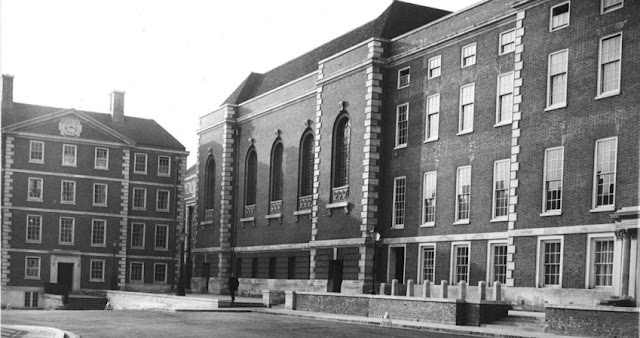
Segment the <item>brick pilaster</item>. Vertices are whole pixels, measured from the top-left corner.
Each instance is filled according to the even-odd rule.
[[[233,180],[234,168],[236,164],[234,160],[235,156],[235,141],[236,137],[235,132],[235,106],[227,105],[224,112],[223,139],[221,191],[220,224],[220,247],[222,251],[219,255],[218,267],[219,267],[218,277],[223,278],[228,277],[230,270],[231,237],[233,190]]]
[[[122,174],[123,180],[121,184],[121,209],[120,213],[121,217],[119,235],[119,245],[120,247],[118,253],[119,258],[118,263],[118,285],[119,289],[123,289],[126,282],[126,262],[128,242],[128,216],[130,199],[129,195],[130,179],[131,153],[129,149],[123,149],[122,166]]]
[[[517,194],[518,188],[518,177],[520,150],[519,140],[521,131],[519,123],[521,119],[522,89],[522,75],[523,63],[522,56],[524,47],[523,43],[524,31],[523,21],[525,17],[525,11],[517,12],[516,25],[515,56],[515,62],[513,92],[513,105],[511,155],[509,205],[508,230],[514,230],[517,219],[517,208],[518,198]],[[508,238],[507,255],[507,273],[506,286],[514,286],[514,274],[515,266],[514,255],[516,251],[513,237]]]
[[[12,222],[12,213],[10,209],[6,209],[2,211],[2,248],[1,271],[1,286],[7,286],[10,280],[9,276],[11,255],[8,250],[11,246],[10,246]],[[5,140],[4,176],[3,197],[3,207],[8,207],[12,206],[13,188],[13,172],[10,170],[12,166],[14,159],[15,138],[12,136],[7,136]]]

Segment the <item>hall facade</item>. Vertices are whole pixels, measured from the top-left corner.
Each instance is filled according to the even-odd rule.
[[[637,296],[639,291],[637,246],[640,101],[640,62],[634,57],[640,50],[640,3],[620,0],[564,1],[493,1],[482,1],[455,14],[396,1],[376,19],[266,73],[252,73],[219,108],[200,117],[197,177],[196,232],[192,253],[193,264],[192,291],[225,292],[225,278],[234,271],[242,281],[240,289],[250,293],[266,289],[329,291],[348,293],[376,293],[380,282],[432,282],[503,283],[508,300],[524,308],[538,309],[546,303],[592,304],[612,296]]]

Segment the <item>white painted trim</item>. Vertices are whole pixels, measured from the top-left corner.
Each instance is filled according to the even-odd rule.
[[[511,171],[510,166],[510,159],[506,159],[498,160],[494,161],[493,169],[492,200],[492,213],[491,211],[492,216],[491,221],[508,221],[508,212],[509,214],[508,208],[510,197],[510,175]],[[499,163],[504,163],[505,161],[507,164],[507,168],[505,182],[506,182],[507,202],[507,215],[501,216],[496,216],[496,204],[495,206],[496,198],[496,170]]]
[[[594,146],[593,168],[592,185],[592,207],[591,212],[607,211],[611,211],[615,210],[616,193],[618,189],[617,182],[617,169],[618,147],[618,136],[613,136],[599,139],[595,141]],[[613,179],[614,185],[613,204],[605,205],[601,206],[597,206],[597,163],[598,143],[608,141],[610,140],[614,140],[616,153],[615,154]]]
[[[429,247],[433,248],[434,252],[434,274],[433,278],[435,279],[437,263],[437,243],[420,243],[419,246],[418,255],[417,278],[417,284],[423,284],[424,282],[423,270],[424,264],[424,259],[423,250],[425,247]],[[430,282],[435,283],[435,280]]]
[[[458,135],[460,135],[473,132],[474,126],[475,104],[475,83],[471,83],[460,86],[459,93],[459,104],[458,127]],[[472,107],[471,115],[470,128],[463,130],[462,127],[463,127],[462,123],[463,119],[462,120],[463,114],[463,89],[469,87],[473,87],[473,95],[471,103]]]
[[[435,192],[434,203],[435,210],[434,211],[434,218],[437,214],[437,195],[438,197],[437,190],[437,171],[428,171],[423,174],[423,181],[421,205],[421,209],[422,213],[421,216],[421,220],[422,226],[435,226],[435,220],[432,222],[426,222],[425,217],[426,210],[425,205],[427,182],[427,175],[432,174],[435,176],[434,182],[435,186],[433,187]]]
[[[471,250],[471,241],[462,241],[460,242],[452,242],[451,245],[449,260],[450,258],[450,275],[449,277],[450,285],[457,285],[458,281],[454,282],[456,274],[456,260],[457,256],[455,253],[455,248],[460,247],[466,246],[468,249],[467,277],[466,280],[467,284],[469,284],[469,279],[471,275],[471,257],[472,259]]]
[[[75,228],[76,222],[75,217],[61,216],[59,218],[59,224],[58,241],[58,245],[67,245],[74,246],[75,244]],[[72,221],[71,226],[72,224],[71,233],[71,241],[69,242],[62,242],[61,240],[62,228],[62,220],[64,219],[71,219]]]
[[[62,152],[61,156],[62,156],[61,162],[61,166],[72,167],[77,167],[77,146],[78,145],[74,144],[63,143],[62,148]],[[68,149],[73,149],[73,163],[65,163],[65,150],[68,146],[70,148]]]
[[[84,144],[98,146],[110,146],[120,148],[126,148],[132,145],[125,143],[119,143],[100,140],[86,139],[66,137],[60,136],[40,134],[27,132],[13,131],[6,131],[5,133],[13,135],[18,138],[35,139],[46,141],[64,142],[74,140],[72,141],[78,144]],[[38,162],[29,162],[32,163],[40,163]]]
[[[297,250],[308,250],[310,247],[309,243],[294,243],[290,244],[286,244],[266,245],[256,246],[234,247],[232,251],[239,252],[257,252],[274,251]],[[193,251],[198,250],[198,252],[215,252],[222,251],[222,249],[218,247],[214,247],[212,248],[198,248]]]
[[[497,78],[496,101],[495,123],[494,127],[511,124],[513,120],[513,107],[514,87],[513,83],[515,79],[514,71],[504,73],[500,74],[499,73]],[[500,98],[501,94],[500,89],[500,78],[512,75],[512,83],[510,95],[512,96],[512,106],[511,104],[512,109],[510,118],[502,121],[499,118],[501,111]]]
[[[600,233],[588,234],[587,239],[586,261],[585,278],[585,289],[589,289],[600,288],[606,289],[613,288],[613,282],[612,286],[606,287],[595,287],[592,274],[594,274],[592,267],[594,263],[595,257],[595,253],[593,245],[596,239],[606,239],[608,238],[614,241],[614,248],[616,239],[615,237],[615,233],[612,232],[608,233]],[[615,266],[618,262],[616,262],[615,250],[612,264]]]
[[[462,47],[460,51],[461,59],[461,68],[465,68],[476,64],[478,56],[477,55],[477,44],[475,41],[474,43],[468,44]],[[473,55],[474,59],[473,63],[472,63],[465,65],[464,62],[464,52],[466,48],[472,48],[470,47],[475,47],[475,50]]]
[[[404,258],[403,265],[403,273],[402,284],[406,284],[406,267],[407,253],[406,244],[398,244],[394,245],[388,245],[387,251],[387,270],[386,279],[390,284],[392,281],[392,279],[390,275],[391,271],[390,269],[391,265],[391,250],[394,248],[403,248],[403,254]]]
[[[26,215],[25,232],[25,243],[30,243],[41,244],[42,242],[42,226],[43,228],[42,219],[42,215],[38,215],[28,214]],[[35,217],[39,219],[39,231],[38,240],[29,240],[28,238],[29,226],[29,218],[31,217]]]
[[[168,212],[170,211],[171,199],[171,191],[169,190],[159,189],[157,190],[156,191],[156,211],[159,212]],[[167,194],[167,207],[165,208],[159,208],[158,204],[160,200],[159,196],[160,192],[166,192]]]
[[[44,188],[44,182],[43,178],[37,177],[28,177],[27,182],[28,183],[27,188],[27,201],[36,202],[43,202]],[[40,197],[38,198],[30,197],[31,184],[31,180],[34,180],[39,181],[40,187]],[[7,172],[9,171],[8,169]]]
[[[397,71],[397,89],[400,89],[405,88],[410,86],[410,79],[411,81],[410,74],[410,68],[408,65],[407,67],[401,68]],[[405,85],[401,85],[401,77],[402,79],[401,72],[406,71],[407,71],[407,82]]]
[[[146,151],[157,152],[161,152],[174,154],[187,156],[191,153],[188,151],[180,150],[165,148],[158,148],[147,146],[136,146],[132,149],[135,151],[136,150]]]
[[[563,263],[564,257],[564,238],[563,234],[558,236],[541,236],[537,237],[537,242],[536,269],[536,273],[535,288],[562,288],[563,278],[563,271],[564,267]],[[542,264],[544,263],[543,259],[544,251],[542,247],[543,243],[548,242],[552,242],[555,241],[560,241],[560,257],[559,280],[559,285],[541,285],[541,281],[544,277],[544,270]]]
[[[103,170],[109,170],[109,148],[103,147],[95,147],[94,150],[94,169]],[[102,167],[97,165],[98,154],[98,150],[106,150],[106,166]]]
[[[107,207],[108,205],[108,184],[104,183],[93,182],[93,187],[92,206],[103,207]],[[104,196],[105,203],[97,203],[95,202],[96,192],[96,187],[97,185],[101,185],[105,187],[105,191]]]
[[[597,86],[596,98],[598,99],[616,95],[620,94],[621,88],[622,69],[623,33],[622,31],[616,33],[605,36],[599,39],[598,60],[598,67]],[[602,49],[603,41],[610,38],[620,35],[620,63],[618,81],[618,89],[613,91],[606,92],[602,92],[601,84],[602,76]]]
[[[616,10],[620,9],[624,7],[624,0],[622,0],[620,5],[612,8],[612,9],[605,11],[604,6],[604,0],[600,0],[601,4],[601,8],[600,13],[601,15],[612,12]]]
[[[566,1],[551,7],[549,11],[549,32],[555,32],[570,26],[570,18],[571,6],[570,1]],[[568,17],[568,21],[566,25],[553,28],[555,27],[552,26],[553,20],[553,10],[558,7],[565,5],[567,3],[569,7],[567,13]]]
[[[131,222],[130,231],[130,240],[129,247],[132,249],[138,249],[143,250],[145,249],[146,235],[146,224],[141,222]],[[134,246],[133,243],[133,238],[134,226],[136,226],[137,225],[142,225],[142,246]]]
[[[144,283],[145,271],[145,263],[143,262],[136,261],[132,261],[130,262],[129,271],[129,282],[132,283]],[[142,266],[141,269],[141,279],[137,280],[139,279],[133,280],[132,277],[133,270],[132,268],[133,264],[139,264]]]
[[[469,224],[470,219],[471,205],[471,189],[472,165],[467,165],[465,166],[461,166],[456,168],[456,180],[454,197],[455,197],[455,206],[454,213],[455,211],[454,220],[454,224]],[[458,196],[460,180],[460,171],[469,167],[469,217],[465,219],[458,219],[459,208],[458,201]]]
[[[542,199],[542,211],[541,216],[552,216],[561,215],[562,211],[564,191],[564,146],[559,146],[557,147],[552,147],[545,149],[543,163],[543,176]],[[557,150],[562,149],[562,165],[561,169],[562,173],[561,182],[561,187],[560,210],[554,210],[550,211],[546,210],[546,204],[547,200],[546,196],[547,170],[547,158],[549,151]]]
[[[148,171],[148,154],[144,153],[134,152],[134,156],[133,157],[134,161],[133,166],[133,173],[135,174],[139,174],[146,175]],[[136,167],[138,163],[138,155],[144,156],[144,171],[138,171],[137,172]]]
[[[544,111],[548,111],[553,110],[559,108],[563,108],[567,106],[568,96],[568,88],[569,76],[568,72],[569,68],[568,66],[569,60],[569,49],[564,49],[553,52],[548,55],[547,66],[547,83],[546,102],[546,106]],[[562,53],[566,53],[565,72],[566,76],[566,80],[564,86],[565,97],[563,102],[558,103],[551,105],[551,95],[552,91],[551,86],[551,76],[552,78],[551,69],[551,60],[552,56]]]
[[[106,247],[107,227],[108,225],[106,220],[104,219],[92,219],[91,223],[90,240],[90,246],[93,247]],[[95,222],[103,222],[104,229],[103,234],[103,242],[101,243],[93,243],[94,233],[94,228]]]
[[[492,286],[495,281],[493,280],[493,276],[494,268],[493,270],[494,262],[494,257],[492,249],[495,245],[504,244],[502,245],[508,246],[508,240],[488,240],[487,243],[487,259],[486,274],[486,278],[487,286]]]
[[[155,227],[155,231],[154,244],[153,246],[155,251],[164,251],[168,250],[170,236],[169,235],[169,225],[165,224],[156,224]],[[163,247],[158,247],[156,246],[158,235],[158,231],[159,227],[164,227],[166,228],[165,239],[165,246]]]
[[[132,210],[146,210],[147,200],[147,188],[133,187],[132,189],[132,193],[131,206]],[[142,207],[138,206],[135,205],[136,195],[136,191],[140,191],[142,190],[143,192],[144,199],[143,203],[144,202]]]
[[[396,106],[396,112],[395,135],[395,148],[404,147],[406,147],[408,143],[409,135],[409,102],[405,102]],[[399,127],[400,119],[399,121],[400,112],[403,107],[406,107],[406,116],[407,130],[406,141],[403,143],[399,143]]]
[[[70,255],[64,254],[61,252],[56,252],[52,251],[50,258],[50,283],[57,283],[58,271],[58,263],[74,263],[73,276],[73,284],[72,289],[77,290],[81,288],[81,274],[82,268],[81,263],[81,259],[80,255],[76,255],[74,254]]]
[[[40,280],[42,275],[41,271],[42,267],[42,259],[41,257],[33,256],[25,256],[24,273],[24,279],[31,280]],[[28,263],[27,262],[29,258],[34,259],[34,258],[38,260],[38,276],[27,276]]]
[[[171,167],[172,161],[170,156],[162,155],[158,155],[157,158],[157,176],[164,177],[170,177],[171,175]],[[161,158],[167,158],[168,160],[168,168],[167,173],[161,173],[160,170],[161,167],[160,162]]]
[[[29,153],[29,158],[28,162],[31,163],[36,163],[40,164],[44,163],[45,153],[45,143],[42,141],[30,140]],[[35,160],[31,158],[31,154],[33,150],[33,146],[36,142],[37,143],[41,144],[42,148],[42,159],[40,160]]]
[[[105,264],[105,260],[99,259],[90,259],[89,272],[89,281],[92,282],[104,282],[105,280],[105,269],[106,265]],[[94,261],[97,262],[102,262],[102,279],[96,279],[92,278],[92,265]]]
[[[153,267],[152,276],[153,274],[152,283],[155,284],[165,284],[167,283],[168,275],[168,264],[166,263],[153,263]],[[160,265],[164,266],[164,280],[160,281],[157,281],[155,278],[156,267],[158,266]]]
[[[406,216],[406,204],[407,198],[406,200],[407,193],[406,176],[400,176],[394,178],[392,208],[392,216],[391,225],[392,223],[391,229],[403,229],[405,224],[404,223]],[[396,218],[396,205],[397,193],[396,195],[397,184],[399,180],[404,180],[404,201],[403,203],[405,215],[403,217],[403,224],[395,224]]]
[[[425,120],[424,129],[425,127],[424,134],[424,142],[428,142],[433,140],[437,140],[439,137],[439,123],[440,123],[439,119],[440,113],[439,115],[440,109],[440,92],[432,95],[427,96],[425,103]],[[438,115],[438,123],[436,135],[431,137],[427,137],[427,132],[428,134],[430,120],[429,119],[430,115]],[[430,114],[429,109],[429,100],[437,97],[438,103],[436,111]]]
[[[515,38],[514,36],[513,46],[514,44],[513,50],[512,50],[508,52],[502,52],[502,36],[506,34],[511,34],[509,33],[514,32],[515,34],[516,28],[511,28],[513,29],[509,29],[506,31],[499,33],[498,46],[498,54],[499,56],[506,55],[513,52],[514,54],[515,52]]]
[[[428,80],[436,78],[441,76],[442,74],[442,61],[441,54],[436,56],[435,56],[428,59],[427,62],[427,78]],[[439,65],[440,70],[440,74],[434,76],[430,76],[431,70],[432,70],[431,65],[431,61],[438,59],[439,59],[440,63],[440,67]]]
[[[85,179],[89,179],[102,181],[119,182],[127,182],[131,184],[138,184],[172,188],[181,187],[181,185],[161,183],[152,182],[148,181],[130,181],[126,179],[105,177],[100,176],[84,175],[69,174],[65,173],[53,172],[40,171],[20,169],[6,169],[5,172],[19,173],[39,175],[43,175],[59,177],[68,178]]]

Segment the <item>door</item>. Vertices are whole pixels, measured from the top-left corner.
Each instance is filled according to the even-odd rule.
[[[73,284],[73,277],[74,263],[60,263],[59,261],[58,265],[57,284],[64,286],[67,291],[72,290]]]
[[[399,284],[404,284],[404,276],[405,254],[405,247],[389,247],[389,275],[388,282],[391,282],[393,279],[397,279]]]
[[[329,260],[329,269],[327,289],[328,292],[341,292],[341,283],[343,279],[343,260]]]
[[[204,288],[205,292],[208,292],[208,287],[210,275],[210,264],[209,262],[205,262],[204,264],[203,262],[203,270],[204,284]]]

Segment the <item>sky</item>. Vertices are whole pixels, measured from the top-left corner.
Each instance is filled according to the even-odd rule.
[[[182,143],[190,153],[188,166],[196,163],[198,118],[216,109],[251,72],[263,73],[282,64],[375,18],[391,4],[392,0],[325,0],[319,1],[285,0],[233,0],[229,1],[197,0],[0,0],[0,73],[14,75],[14,101],[33,104],[109,113],[109,94],[115,90],[125,91],[125,115],[154,119]],[[405,0],[417,4],[453,11],[467,7],[480,0]]]

